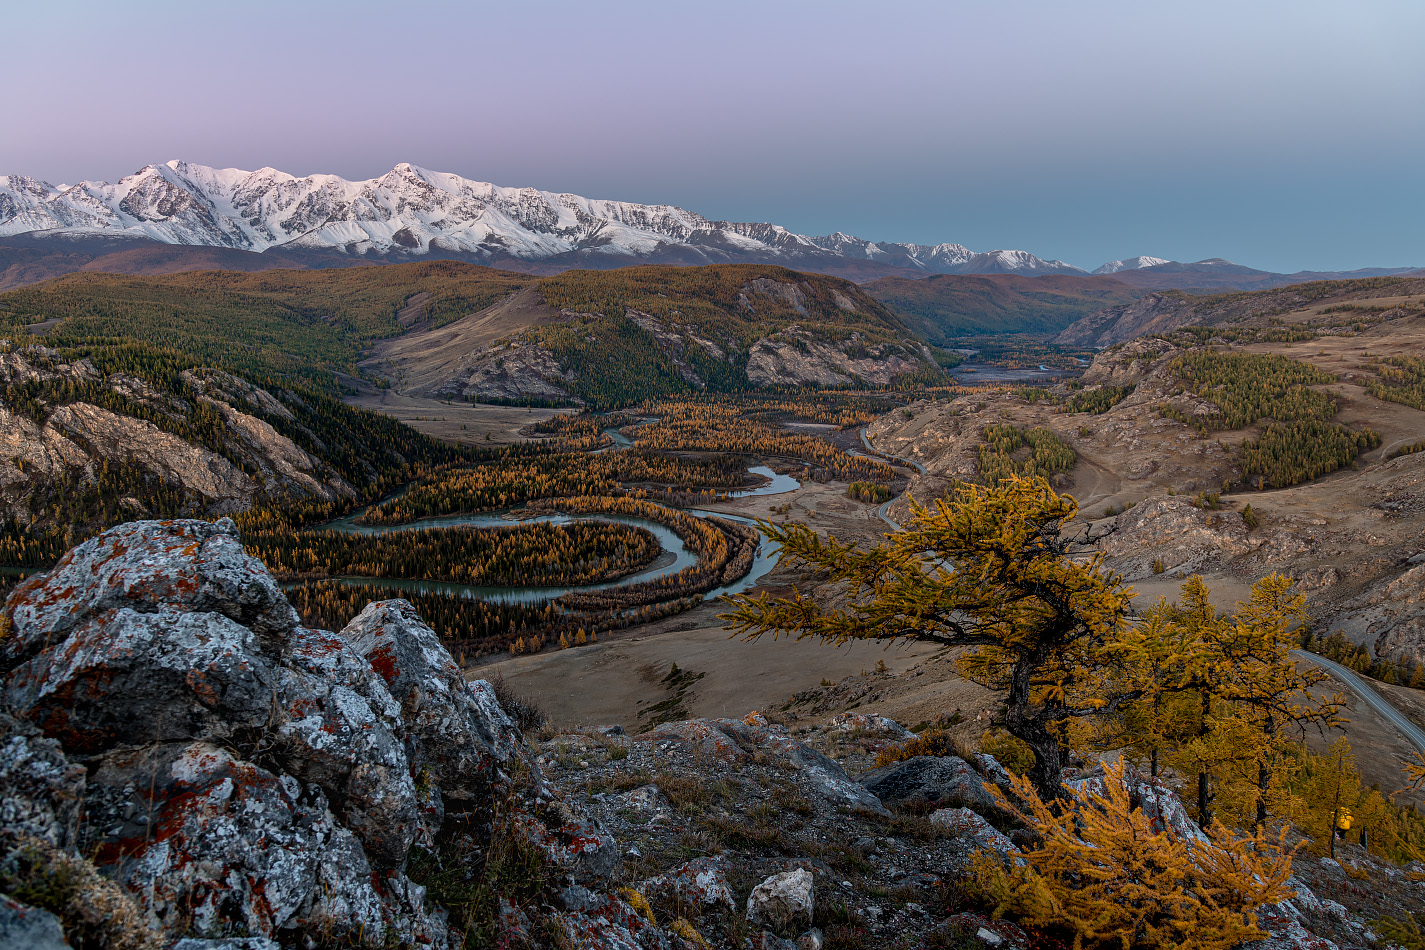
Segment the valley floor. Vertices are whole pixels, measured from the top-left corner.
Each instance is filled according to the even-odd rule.
[[[534,408],[454,402],[403,394],[392,390],[378,390],[368,387],[365,391],[346,400],[348,405],[383,413],[431,437],[469,446],[499,445],[528,440],[528,436],[521,435],[520,430],[532,423],[563,413],[572,413],[573,409]]]

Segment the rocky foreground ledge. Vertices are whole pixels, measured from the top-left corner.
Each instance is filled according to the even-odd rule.
[[[629,740],[614,729],[527,742],[485,681],[468,682],[438,638],[405,601],[374,602],[339,633],[305,628],[263,564],[246,555],[231,521],[225,520],[128,523],[73,549],[53,571],[20,584],[7,598],[0,628],[0,947],[216,950],[335,947],[799,948],[830,946],[1028,946],[1029,936],[961,901],[968,856],[985,849],[1017,861],[1016,831],[997,815],[984,785],[1005,779],[994,759],[919,758],[853,780],[829,751],[873,752],[910,738],[890,720],[851,715],[798,739],[761,717],[667,723]],[[1377,938],[1340,904],[1318,898],[1303,884],[1292,904],[1263,910],[1276,947],[1374,946]],[[1166,826],[1184,834],[1198,833],[1172,793],[1141,780],[1137,798]]]

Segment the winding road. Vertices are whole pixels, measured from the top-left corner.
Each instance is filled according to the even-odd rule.
[[[1420,753],[1425,753],[1425,732],[1390,703],[1387,699],[1366,683],[1364,679],[1348,668],[1327,658],[1301,650],[1295,650],[1293,654],[1322,668],[1398,729],[1407,741]]]
[[[860,432],[860,438],[867,450],[881,457],[891,459],[913,468],[921,475],[926,475],[926,469],[921,463],[892,453],[883,452],[872,445],[867,436],[866,429],[862,428]],[[900,524],[889,517],[888,512],[889,508],[897,499],[893,498],[879,506],[877,510],[877,516],[893,530],[900,530]]]

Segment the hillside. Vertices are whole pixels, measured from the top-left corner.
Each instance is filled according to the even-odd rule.
[[[829,386],[884,385],[907,375],[941,378],[931,355],[891,310],[845,280],[759,265],[724,265],[700,268],[628,268],[615,271],[574,271],[537,281],[520,294],[457,321],[381,342],[363,367],[391,378],[400,392],[444,398],[562,401],[572,399],[596,406],[624,405],[649,397],[704,391],[727,392],[770,386]]]
[[[441,323],[483,308],[531,281],[527,276],[461,263],[434,261],[404,265],[313,271],[278,270],[253,273],[214,271],[143,277],[80,273],[0,294],[0,333],[24,335],[28,326],[44,324],[44,342],[53,347],[82,347],[119,342],[164,348],[243,372],[295,379],[335,394],[339,391],[333,373],[355,374],[356,364],[371,341],[399,334],[414,323]]]
[[[456,460],[461,453],[377,413],[351,408],[321,392],[256,377],[244,378],[173,352],[130,345],[62,351],[0,340],[0,558],[13,567],[47,566],[75,538],[131,517],[218,516],[271,507],[297,512],[335,511],[385,490],[420,467]]]
[[[1075,321],[1056,336],[1054,342],[1064,345],[1102,347],[1122,343],[1144,334],[1169,332],[1187,326],[1221,327],[1238,325],[1264,327],[1285,314],[1296,313],[1293,322],[1322,326],[1351,322],[1361,316],[1333,317],[1333,313],[1389,308],[1397,302],[1425,294],[1425,277],[1377,277],[1351,280],[1313,281],[1276,289],[1195,296],[1178,291],[1150,293],[1132,302],[1104,308]]]
[[[215,271],[141,277],[89,273],[72,275],[0,294],[0,332],[19,337],[41,333],[46,344],[60,349],[122,344],[164,348],[241,373],[288,379],[336,395],[343,389],[339,379],[362,373],[357,364],[390,377],[403,392],[490,399],[616,402],[702,390],[729,391],[753,386],[886,384],[901,374],[937,373],[933,359],[895,313],[846,280],[757,265],[574,271],[546,279],[449,260],[407,264],[319,270]]]
[[[1030,277],[1015,275],[939,275],[921,279],[885,278],[862,285],[866,292],[901,313],[909,326],[933,344],[945,344],[960,336],[1006,333],[1054,333],[1101,309],[1130,303],[1144,293],[1114,278],[1065,275]]]
[[[1024,433],[1046,428],[1069,452],[1068,466],[1052,477],[1078,500],[1088,520],[1113,531],[1103,544],[1112,564],[1150,601],[1161,593],[1171,595],[1187,576],[1201,573],[1226,604],[1244,595],[1247,582],[1276,570],[1289,574],[1305,596],[1318,637],[1337,633],[1364,649],[1362,663],[1384,663],[1402,683],[1425,658],[1425,451],[1425,298],[1310,298],[1316,291],[1297,290],[1302,306],[1290,310],[1287,291],[1234,295],[1239,323],[1164,332],[1103,351],[1082,376],[1033,399],[1012,391],[918,404],[884,417],[867,430],[877,448],[918,460],[929,472],[912,481],[910,494],[925,501],[943,493],[952,479],[975,477],[985,466],[992,427],[1009,425]],[[1408,289],[1397,282],[1373,293]]]

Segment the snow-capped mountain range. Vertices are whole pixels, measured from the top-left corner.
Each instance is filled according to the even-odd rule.
[[[837,260],[885,269],[958,274],[1084,274],[1083,269],[1014,249],[977,253],[959,244],[924,245],[870,241],[841,233],[809,238],[773,224],[715,221],[679,207],[590,199],[576,195],[497,186],[402,163],[380,178],[352,182],[329,174],[300,178],[267,167],[252,172],[173,161],[146,167],[116,183],[87,182],[61,187],[20,175],[0,176],[0,236],[123,235],[174,245],[199,245],[251,251],[325,251],[360,257],[458,256],[488,263],[509,261],[590,266],[655,263],[767,262],[806,267]]]
[[[1121,260],[1108,262],[1095,269],[1092,273],[1096,275],[1109,275],[1128,270],[1137,270],[1165,264],[1174,263],[1166,259],[1146,256],[1140,256]]]
[[[187,269],[265,269],[269,267],[321,267],[433,257],[450,258],[545,274],[576,267],[603,268],[640,264],[769,263],[865,281],[887,276],[956,275],[1090,275],[1085,269],[1018,250],[975,252],[957,243],[930,245],[870,241],[839,232],[813,238],[773,224],[716,221],[680,207],[591,199],[571,194],[499,186],[401,163],[380,178],[352,182],[333,175],[294,176],[271,168],[247,171],[172,161],[145,167],[115,183],[93,182],[57,186],[22,175],[0,176],[0,287],[16,286],[81,269],[158,274]],[[1372,268],[1349,272],[1268,273],[1216,258],[1190,263],[1141,256],[1106,263],[1091,273],[1143,288],[1252,289],[1308,280],[1404,273],[1414,268]]]

